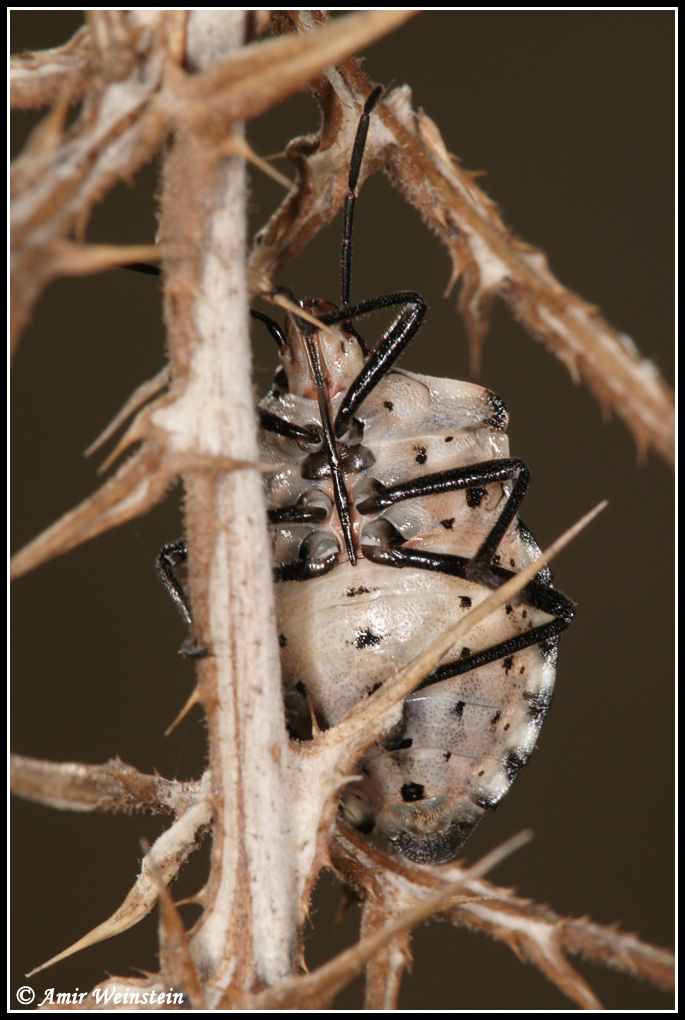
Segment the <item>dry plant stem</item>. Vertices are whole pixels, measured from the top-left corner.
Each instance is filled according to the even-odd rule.
[[[398,89],[393,93],[381,114],[385,127],[391,130],[396,141],[386,168],[391,181],[420,212],[448,248],[453,264],[453,284],[459,275],[465,274],[458,304],[467,324],[477,365],[480,344],[488,328],[490,305],[495,296],[501,296],[533,336],[543,340],[568,368],[575,379],[582,378],[605,411],[615,410],[632,432],[641,453],[650,446],[671,465],[674,461],[674,409],[672,395],[654,366],[642,358],[630,339],[608,324],[596,310],[558,282],[549,269],[544,253],[523,243],[506,228],[493,203],[447,153],[436,126],[420,112],[417,116],[410,107],[408,90]]]
[[[160,445],[151,441],[124,463],[114,476],[107,480],[99,490],[74,509],[66,514],[18,552],[11,560],[11,579],[19,577],[55,556],[62,554],[111,529],[145,512],[162,499],[175,477],[173,467],[164,463],[164,451]]]
[[[674,957],[670,951],[649,945],[631,934],[619,931],[615,925],[602,926],[585,919],[562,918],[549,908],[513,897],[508,891],[490,887],[487,883],[480,883],[481,900],[446,912],[445,919],[457,925],[480,931],[506,943],[521,958],[534,965],[565,994],[586,1008],[595,1008],[590,1003],[597,1000],[588,985],[568,962],[567,956],[576,955],[584,959],[648,981],[666,990],[674,989]],[[477,897],[479,890],[478,883],[471,890]]]
[[[298,916],[290,871],[293,854],[287,831],[288,806],[283,771],[288,748],[282,707],[270,561],[261,473],[255,469],[224,474],[190,474],[186,479],[186,534],[190,551],[190,578],[199,640],[212,648],[200,666],[199,695],[207,716],[215,821],[211,871],[206,896],[206,909],[190,944],[198,971],[219,991],[231,985],[250,989],[256,982],[275,983],[291,972],[296,950],[294,917]],[[165,312],[174,377],[173,401],[153,415],[156,424],[166,430],[177,450],[216,457],[228,457],[258,463],[258,453],[252,393],[245,273],[245,172],[243,160],[216,160],[199,135],[180,130],[164,171],[162,241],[181,245],[194,256],[171,264],[165,284]],[[233,46],[241,44],[242,18],[233,16]]]
[[[191,954],[188,937],[183,920],[161,875],[155,873],[160,905],[159,930],[160,956],[160,972],[167,976],[172,987],[183,988],[187,996],[189,1007],[193,1010],[203,1010],[207,1006],[201,983]]]
[[[12,754],[10,762],[11,793],[56,809],[103,813],[125,813],[142,812],[179,814],[201,798],[201,783],[170,781],[158,775],[146,775],[116,758],[102,765],[88,765],[80,763],[57,763],[39,760]]]
[[[256,116],[270,108],[285,97],[310,83],[313,77],[325,67],[333,64],[391,31],[413,15],[412,11],[375,10],[361,13],[333,22],[326,18],[316,19],[317,31],[294,36],[286,35],[277,39],[264,40],[254,47],[247,47],[230,61],[219,62],[201,77],[187,79],[179,97],[187,105],[186,118],[210,133],[225,122],[235,121],[246,116]]]
[[[12,168],[11,185],[12,305],[11,336],[13,348],[46,281],[62,273],[57,245],[86,222],[91,208],[120,178],[130,175],[151,158],[160,140],[162,121],[145,116],[151,99],[160,86],[167,56],[164,33],[159,31],[159,13],[133,12],[126,24],[129,54],[127,74],[108,81],[106,66],[91,77],[87,106],[78,124],[65,133],[64,124],[71,96],[69,92],[61,93],[56,106],[36,132]]]
[[[165,885],[174,879],[189,856],[201,844],[201,835],[212,821],[212,806],[206,796],[186,810],[170,827],[165,830],[147,851],[141,865],[141,871],[134,885],[118,909],[107,919],[66,949],[34,969],[32,974],[53,965],[83,949],[112,937],[134,926],[152,910],[158,900],[160,880]]]
[[[70,102],[75,102],[83,96],[90,80],[93,46],[89,29],[84,26],[63,46],[40,52],[22,54],[11,57],[9,75],[11,109],[36,109],[53,103],[61,93],[66,93]]]
[[[155,396],[168,387],[171,381],[170,367],[166,364],[163,369],[152,379],[146,381],[136,388],[119,411],[112,420],[84,452],[85,457],[91,456],[107,442],[121,426]]]
[[[366,968],[366,976],[364,1010],[397,1010],[402,978],[405,970],[411,967],[410,933],[406,932],[388,943],[370,962]],[[364,903],[362,917],[361,933],[362,937],[378,930],[387,922],[388,915],[378,898],[369,895]]]
[[[455,880],[438,886],[430,893],[387,918],[384,924],[376,928],[358,942],[310,974],[283,983],[280,988],[267,990],[251,1000],[255,1008],[288,1008],[296,1005],[302,1008],[322,1008],[352,980],[376,954],[392,941],[431,916],[440,908],[460,900],[463,887],[468,878],[484,874],[508,855],[529,841],[531,833],[521,833],[489,853],[469,869],[459,869]]]
[[[218,145],[229,141],[231,124],[263,112],[276,102],[307,85],[313,75],[384,34],[411,15],[407,12],[370,11],[324,26],[316,36],[270,41],[242,49],[233,64],[222,45],[226,32],[219,9],[211,20],[204,11],[89,11],[93,54],[87,101],[79,121],[65,132],[66,114],[76,94],[66,85],[56,96],[56,104],[12,167],[12,304],[11,337],[13,351],[45,282],[70,270],[62,267],[58,245],[72,232],[83,231],[92,207],[118,181],[131,176],[152,156],[169,129],[179,122],[190,123]],[[191,70],[205,70],[205,74],[184,75],[178,67],[184,59]],[[87,263],[81,258],[79,272],[87,272]],[[208,59],[193,62],[196,51]],[[77,54],[70,57],[79,68]]]
[[[507,945],[521,958],[534,965],[565,994],[583,1008],[601,1008],[587,982],[569,963],[567,957],[575,955],[651,982],[667,990],[674,987],[674,958],[671,952],[644,943],[633,935],[621,932],[614,926],[598,925],[585,918],[577,919],[562,917],[549,908],[521,898],[480,878],[470,877],[464,884],[464,903],[437,912],[436,916],[456,925],[479,931]],[[374,915],[382,911],[387,915],[404,909],[420,897],[463,874],[462,866],[457,864],[438,869],[421,868],[388,855],[370,844],[348,826],[340,823],[330,849],[332,865],[341,878],[365,900],[375,902]],[[382,987],[366,993],[375,995],[377,1002],[384,991]]]

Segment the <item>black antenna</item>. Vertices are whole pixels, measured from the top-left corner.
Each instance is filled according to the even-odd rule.
[[[348,192],[345,198],[343,236],[341,252],[341,292],[343,308],[349,304],[351,282],[352,234],[354,211],[357,195],[357,188],[368,132],[370,116],[383,93],[383,86],[377,86],[370,94],[365,103],[363,112],[358,125],[351,160],[348,181]]]

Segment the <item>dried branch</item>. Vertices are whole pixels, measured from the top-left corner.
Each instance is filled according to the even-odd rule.
[[[160,945],[160,972],[167,975],[173,987],[184,989],[191,1009],[205,1009],[206,1002],[201,983],[191,952],[188,935],[182,918],[163,879],[156,866],[153,870],[155,876],[160,903],[159,937]]]
[[[291,1008],[297,1004],[302,1008],[321,1008],[349,983],[379,951],[456,898],[460,899],[463,888],[469,877],[480,876],[528,841],[530,834],[525,833],[512,839],[457,876],[456,880],[438,886],[430,893],[387,920],[357,943],[311,974],[284,982],[276,989],[270,989],[253,998],[254,1009]]]
[[[515,896],[509,891],[478,879],[464,881],[463,896],[472,898],[457,906],[439,911],[435,915],[458,926],[480,931],[506,944],[521,957],[534,965],[565,994],[583,1008],[602,1008],[586,982],[568,963],[567,955],[581,955],[585,960],[606,965],[635,977],[650,980],[666,990],[674,987],[674,956],[669,951],[656,948],[612,926],[601,926],[584,919],[565,919],[549,908]],[[458,864],[439,869],[420,868],[390,857],[366,842],[347,826],[340,823],[338,835],[331,845],[331,862],[339,876],[365,900],[374,902],[373,913],[388,916],[404,909],[418,897],[454,880],[463,871]],[[372,973],[371,979],[376,985],[379,979]]]
[[[412,961],[409,932],[405,932],[394,939],[381,949],[367,965],[364,1006],[365,1010],[397,1010],[402,978],[405,970],[410,969]],[[368,895],[363,904],[361,931],[362,937],[377,931],[388,921],[388,912],[377,897]]]
[[[75,103],[83,97],[90,81],[92,72],[93,46],[89,30],[84,25],[70,41],[62,46],[45,51],[24,53],[10,58],[10,109],[34,109],[53,104],[66,95],[69,103]]]
[[[65,515],[15,555],[12,561],[12,577],[17,578],[53,557],[68,551],[106,531],[136,517],[152,508],[164,495],[175,479],[177,468],[172,458],[165,459],[163,447],[151,441],[126,461],[115,475],[106,481],[101,488],[77,507]]]
[[[117,181],[133,174],[152,157],[161,140],[166,126],[160,117],[150,114],[151,100],[161,83],[168,57],[163,16],[132,13],[130,21],[123,22],[109,40],[101,40],[101,50],[111,43],[113,53],[121,50],[120,32],[125,24],[129,54],[126,78],[119,73],[113,82],[104,73],[91,77],[85,110],[72,129],[64,130],[70,95],[64,95],[34,134],[23,154],[15,161],[11,172],[12,324],[13,349],[47,280],[62,274],[59,244],[73,231],[79,231],[85,224],[92,208]]]
[[[167,885],[178,873],[192,852],[199,848],[205,831],[212,819],[212,805],[208,799],[202,799],[188,808],[155,842],[143,858],[139,877],[121,905],[107,920],[97,926],[66,949],[32,970],[29,976],[47,968],[86,948],[129,929],[145,917],[154,907],[158,899],[160,881]]]
[[[10,761],[10,789],[13,794],[56,809],[101,813],[128,813],[139,812],[180,814],[201,798],[202,784],[198,782],[180,782],[168,780],[158,775],[146,775],[116,758],[100,766],[77,763],[55,763],[13,754]]]
[[[576,378],[583,378],[605,412],[616,410],[632,433],[641,454],[650,446],[671,466],[674,459],[674,406],[672,394],[654,366],[642,358],[631,340],[606,323],[596,310],[558,282],[548,268],[545,253],[523,243],[506,229],[492,202],[448,154],[436,126],[423,114],[416,115],[409,105],[410,95],[397,90],[388,103],[393,113],[383,124],[392,128],[395,144],[387,172],[392,182],[419,211],[447,247],[453,262],[452,284],[464,278],[458,305],[468,327],[475,365],[479,364],[480,348],[489,325],[491,303],[495,296],[502,296],[517,317],[536,338],[542,339]]]
[[[130,18],[117,17],[116,12],[93,12],[101,66],[81,120],[66,133],[63,127],[71,95],[64,94],[12,168],[12,350],[44,285],[50,279],[68,272],[59,242],[85,226],[93,206],[119,180],[133,175],[154,153],[176,122],[192,124],[211,151],[212,141],[229,155],[231,125],[256,115],[303,86],[328,63],[334,62],[383,34],[411,15],[404,12],[371,12],[323,27],[319,36],[270,41],[244,50],[238,58],[224,55],[225,63],[215,63],[204,76],[185,76],[170,69],[183,55],[181,44],[183,12],[129,12]],[[190,22],[188,61],[191,68],[198,69],[192,54],[194,21]],[[157,97],[166,75],[167,90]],[[199,34],[200,47],[209,42]],[[217,49],[217,38],[210,45]]]

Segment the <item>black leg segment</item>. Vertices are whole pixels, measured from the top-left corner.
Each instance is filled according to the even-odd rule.
[[[279,417],[261,408],[259,408],[260,428],[294,440],[308,446],[316,447],[322,444],[323,438],[321,430],[316,426],[310,425],[300,426]]]
[[[338,411],[335,423],[335,434],[339,437],[345,433],[358,409],[374,388],[388,372],[418,331],[424,319],[427,307],[420,295],[410,291],[400,291],[368,300],[321,316],[321,321],[326,325],[349,322],[383,309],[402,306],[399,316],[368,356],[365,366],[350,386]]]
[[[573,603],[550,585],[533,580],[519,594],[519,602],[553,615],[555,619],[526,631],[507,640],[440,666],[421,683],[419,689],[429,686],[447,678],[464,673],[533,645],[556,644],[557,637],[572,621],[575,610]],[[471,562],[465,557],[400,547],[403,539],[387,521],[376,521],[375,536],[379,541],[377,545],[364,546],[365,556],[375,562],[398,568],[411,567],[437,572],[471,581],[470,570]],[[514,576],[514,572],[492,566],[491,573],[498,586]]]
[[[482,462],[464,467],[423,476],[387,488],[376,482],[376,492],[359,503],[356,509],[363,514],[375,513],[405,499],[420,498],[436,494],[478,487],[483,485],[515,479],[514,487],[499,517],[486,539],[471,560],[468,567],[468,579],[491,588],[496,588],[500,585],[490,566],[499,544],[516,514],[525,496],[530,476],[528,469],[522,461],[516,458]]]
[[[184,537],[164,545],[156,561],[157,574],[183,617],[189,630],[189,635],[184,641],[179,652],[183,656],[195,658],[202,658],[209,654],[209,648],[205,646],[199,646],[196,638],[189,597],[183,585],[176,574],[175,568],[178,564],[187,562],[187,546]]]

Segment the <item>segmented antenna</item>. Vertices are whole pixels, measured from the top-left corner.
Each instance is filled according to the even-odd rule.
[[[364,110],[358,125],[351,159],[348,180],[348,192],[345,199],[343,235],[341,253],[341,292],[343,308],[349,304],[351,283],[352,241],[352,234],[354,211],[357,195],[357,188],[368,132],[370,115],[377,104],[383,93],[383,86],[377,86],[370,94],[365,103]]]

